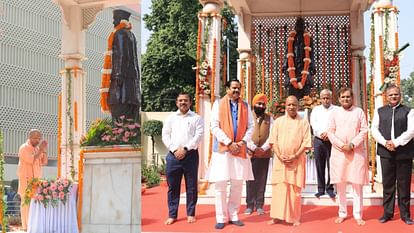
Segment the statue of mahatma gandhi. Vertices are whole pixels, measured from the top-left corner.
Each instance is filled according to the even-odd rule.
[[[114,33],[112,49],[112,68],[108,98],[107,100],[113,120],[117,120],[120,116],[124,116],[128,119],[133,119],[137,122],[139,118],[139,112],[141,100],[140,83],[140,74],[137,55],[137,42],[135,36],[131,30],[131,25],[129,22],[130,12],[118,9],[113,11],[113,22],[116,32]]]

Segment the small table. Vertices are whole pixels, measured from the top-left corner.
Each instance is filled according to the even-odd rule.
[[[32,199],[30,204],[28,226],[28,233],[78,233],[77,214],[77,207],[76,200],[77,194],[78,184],[72,184],[71,192],[67,201],[64,205],[61,201],[55,206],[48,205],[45,209],[43,204]]]

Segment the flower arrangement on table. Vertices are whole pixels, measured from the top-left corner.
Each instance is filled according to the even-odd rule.
[[[35,178],[30,180],[26,189],[24,199],[24,204],[29,205],[31,200],[32,199],[43,204],[45,208],[49,205],[56,206],[58,202],[66,203],[70,194],[71,187],[72,185],[72,181],[68,179],[64,178],[59,178],[55,180],[46,180]]]
[[[90,128],[86,134],[87,135],[83,135],[80,142],[81,146],[100,146],[119,145],[123,145],[130,144],[135,145],[139,144],[139,134],[140,124],[136,123],[133,119],[127,119],[125,116],[121,116],[118,121],[111,122],[113,121],[108,118],[102,119],[98,119],[92,123]]]

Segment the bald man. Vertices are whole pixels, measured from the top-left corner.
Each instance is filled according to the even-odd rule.
[[[28,139],[20,148],[19,151],[19,158],[18,169],[17,173],[19,181],[18,189],[18,193],[22,199],[23,197],[24,197],[27,186],[31,179],[35,178],[39,178],[42,176],[41,172],[41,167],[47,165],[48,161],[47,154],[47,141],[42,139],[42,135],[40,131],[35,129],[29,130]],[[21,212],[22,230],[26,230],[28,221],[29,211],[29,206],[24,204],[23,199],[21,202]]]
[[[311,136],[309,123],[298,115],[298,99],[294,96],[289,96],[286,100],[286,110],[287,114],[276,119],[272,127],[269,143],[272,147],[275,157],[272,170],[272,195],[270,215],[272,219],[268,224],[274,224],[283,220],[296,226],[300,225],[301,209],[301,191],[305,184],[305,175],[306,157],[305,150],[311,147]]]

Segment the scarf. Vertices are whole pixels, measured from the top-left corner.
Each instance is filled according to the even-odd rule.
[[[230,105],[230,98],[226,95],[220,100],[219,105],[219,125],[226,135],[235,142],[238,142],[242,140],[247,130],[248,111],[247,104],[240,99],[238,99],[238,120],[237,122],[238,124],[236,137],[234,137],[233,124]],[[238,157],[246,158],[247,148],[244,144],[238,154],[231,154]],[[222,153],[229,150],[227,146],[220,142],[219,145],[218,150]]]

